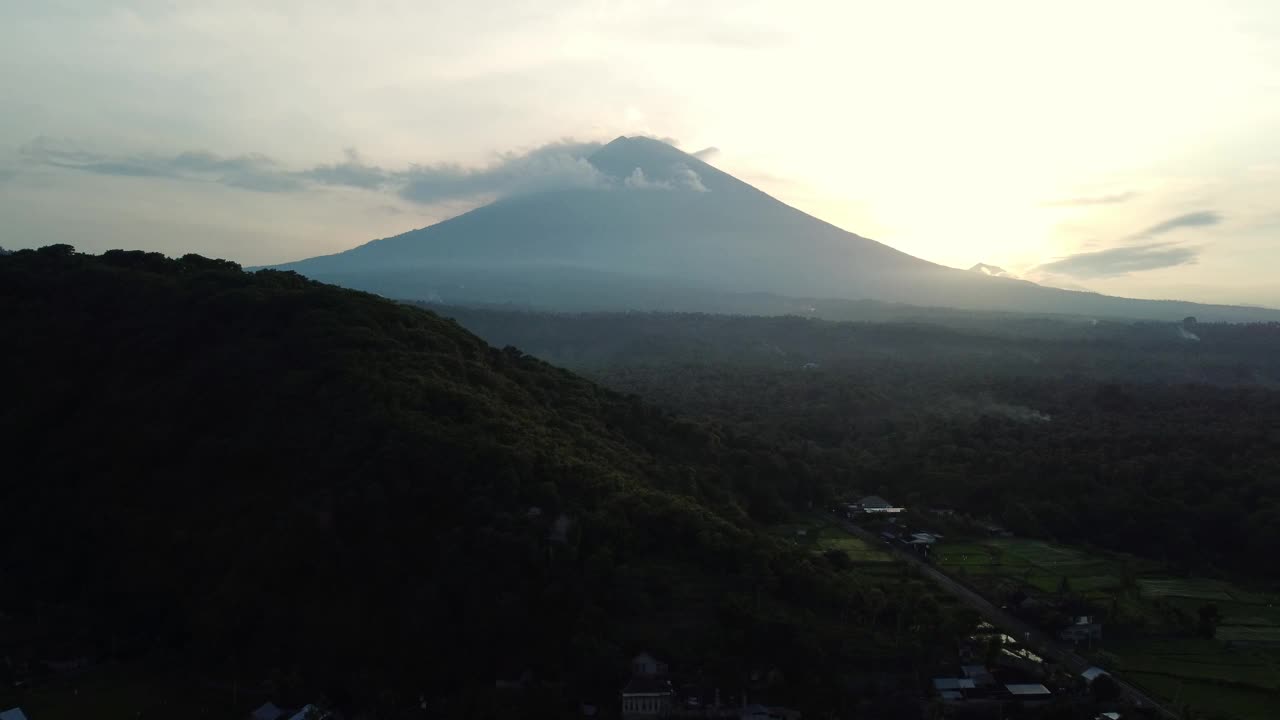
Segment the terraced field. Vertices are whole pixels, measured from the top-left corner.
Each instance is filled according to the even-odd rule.
[[[1144,596],[1150,598],[1187,598],[1208,601],[1232,601],[1234,598],[1229,584],[1213,580],[1194,578],[1143,578],[1137,581]]]
[[[1156,627],[1173,608],[1194,623],[1202,606],[1215,605],[1221,618],[1214,638],[1170,638],[1167,631],[1158,634],[1131,636],[1119,643],[1113,638],[1125,633],[1106,633],[1101,645],[1128,679],[1170,703],[1252,720],[1280,719],[1280,597],[1213,579],[1172,576],[1158,564],[1123,555],[1055,545],[1041,541],[1018,539],[992,539],[939,545],[933,555],[939,567],[957,577],[967,578],[976,588],[994,593],[1020,588],[1032,593],[1057,594],[1065,578],[1072,593],[1109,603],[1115,598],[1129,614],[1148,615]]]
[[[943,569],[963,575],[975,575],[1006,579],[1016,584],[1028,586],[1043,593],[1057,593],[1065,577],[1072,592],[1089,597],[1105,597],[1120,587],[1123,570],[1120,563],[1107,556],[1094,556],[1078,549],[1059,546],[1036,540],[1012,539],[992,539],[974,542],[938,545],[934,554],[935,562]]]
[[[1229,645],[1220,639],[1171,639],[1139,638],[1119,644],[1109,643],[1108,650],[1118,661],[1117,667],[1125,677],[1167,700],[1251,720],[1273,720],[1280,705],[1280,654],[1267,648]]]
[[[841,550],[857,565],[892,564],[893,558],[882,549],[869,544],[834,525],[819,520],[808,523],[796,523],[774,527],[774,533],[809,547],[817,554],[831,550]]]

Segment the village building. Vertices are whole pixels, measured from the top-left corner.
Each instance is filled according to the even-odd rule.
[[[894,506],[882,497],[873,495],[862,498],[858,504],[862,512],[870,514],[884,513],[885,514],[893,514],[903,512],[904,508]]]
[[[1052,699],[1052,692],[1042,684],[1034,683],[1026,683],[1024,684],[1006,684],[1005,688],[1014,699],[1025,707],[1033,707],[1049,703]]]
[[[971,664],[962,666],[962,673],[966,679],[972,680],[977,687],[987,687],[994,686],[996,682],[994,676],[988,668],[984,665]]]
[[[27,716],[21,708],[17,707],[8,710],[0,711],[0,720],[28,720]]]
[[[621,695],[623,717],[630,718],[666,717],[672,712],[674,693],[670,682],[651,675],[637,675],[631,679],[623,689]]]
[[[1102,624],[1094,622],[1092,616],[1080,616],[1075,618],[1075,622],[1060,632],[1059,637],[1063,640],[1079,643],[1100,641],[1102,637]]]
[[[251,720],[323,720],[331,716],[311,703],[295,710],[286,710],[268,701],[250,713]]]
[[[251,712],[250,716],[252,720],[279,720],[285,715],[286,711],[276,705],[272,702],[268,701]]]
[[[668,674],[668,667],[666,663],[660,661],[650,654],[645,652],[634,657],[631,662],[632,674],[635,676],[659,676]]]
[[[1096,679],[1102,676],[1110,676],[1110,674],[1101,668],[1095,666],[1087,669],[1081,673],[1081,677],[1085,681],[1087,685],[1092,685]]]

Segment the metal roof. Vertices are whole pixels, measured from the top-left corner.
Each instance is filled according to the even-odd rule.
[[[1110,676],[1107,672],[1101,668],[1095,666],[1089,668],[1081,673],[1081,677],[1091,684],[1097,677],[1105,675]]]

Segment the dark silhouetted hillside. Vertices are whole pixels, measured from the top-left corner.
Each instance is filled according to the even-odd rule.
[[[323,695],[348,708],[416,707],[421,694],[441,717],[505,717],[494,683],[530,671],[541,691],[520,697],[526,714],[546,717],[585,698],[614,703],[630,654],[650,648],[687,672],[729,688],[763,668],[783,673],[769,691],[779,701],[816,709],[840,707],[841,675],[855,667],[910,668],[954,618],[936,605],[893,603],[876,624],[840,620],[863,610],[865,593],[927,593],[912,580],[866,579],[759,533],[756,521],[781,516],[787,504],[818,493],[819,476],[776,449],[671,416],[509,348],[492,348],[454,323],[427,312],[273,270],[249,275],[227,261],[119,251],[93,257],[55,246],[0,258],[0,370],[7,386],[0,421],[5,470],[0,484],[0,616],[19,619],[25,636],[0,638],[0,654],[20,659],[57,651],[106,658],[162,652],[223,683],[259,688],[267,678],[295,694]]]

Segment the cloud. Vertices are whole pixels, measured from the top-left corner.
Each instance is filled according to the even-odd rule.
[[[268,156],[257,154],[223,156],[202,150],[173,155],[151,154],[104,154],[47,138],[37,138],[22,147],[21,156],[30,163],[101,175],[158,178],[197,182],[210,182],[256,192],[273,193],[297,192],[318,187],[341,187],[396,194],[404,200],[423,205],[493,198],[557,189],[609,188],[708,191],[699,175],[685,164],[675,164],[662,179],[647,178],[640,170],[626,178],[610,178],[590,163],[589,156],[600,147],[600,143],[562,140],[528,150],[499,153],[487,165],[467,166],[454,163],[414,164],[405,169],[389,169],[366,163],[355,149],[346,149],[343,161],[296,170],[285,169]]]
[[[1213,226],[1220,223],[1223,218],[1219,213],[1212,211],[1199,211],[1181,215],[1158,223],[1137,234],[1133,235],[1130,239],[1146,238],[1161,235],[1181,228]]]
[[[1074,254],[1039,266],[1036,270],[1048,273],[1065,275],[1077,278],[1095,279],[1121,276],[1129,273],[1197,263],[1199,250],[1167,242],[1158,242],[1142,245],[1119,247],[1098,251]]]
[[[1048,207],[1068,207],[1117,204],[1125,203],[1137,197],[1139,193],[1132,191],[1094,196],[1086,196],[1049,201],[1043,204]]]
[[[608,186],[609,181],[586,159],[600,144],[564,140],[522,152],[499,153],[489,164],[477,168],[448,163],[410,165],[407,169],[392,170],[365,163],[354,149],[346,150],[343,162],[318,165],[300,170],[287,170],[265,155],[222,156],[204,151],[186,152],[175,155],[147,154],[106,154],[85,150],[65,142],[42,137],[29,142],[20,151],[26,162],[102,175],[159,178],[216,183],[257,192],[294,192],[316,187],[346,187],[366,190],[394,192],[406,200],[424,204],[463,199],[502,196],[552,189]]]
[[[402,197],[415,202],[426,203],[466,197],[501,196],[556,189],[606,187],[610,181],[586,159],[598,147],[598,143],[559,141],[522,153],[504,153],[488,166],[470,168],[454,164],[416,165],[395,178],[403,183],[399,192]]]
[[[360,159],[358,152],[351,147],[345,151],[346,160],[341,163],[329,165],[320,165],[298,173],[299,177],[324,185],[343,186],[374,190],[384,187],[391,179],[390,173],[380,168],[364,164]]]
[[[671,170],[671,178],[663,180],[653,180],[648,178],[640,167],[636,167],[623,183],[623,188],[639,190],[688,190],[698,192],[707,192],[708,190],[697,173],[685,165],[677,164]]]
[[[299,177],[278,167],[274,161],[264,155],[254,154],[226,157],[203,151],[186,152],[175,155],[141,154],[113,156],[84,150],[64,141],[41,137],[24,145],[19,152],[26,162],[104,175],[179,179],[222,183],[229,186],[262,192],[282,192],[302,189],[305,185]]]
[[[719,148],[712,146],[693,152],[689,154],[700,160],[707,161],[717,156],[720,152]]]

